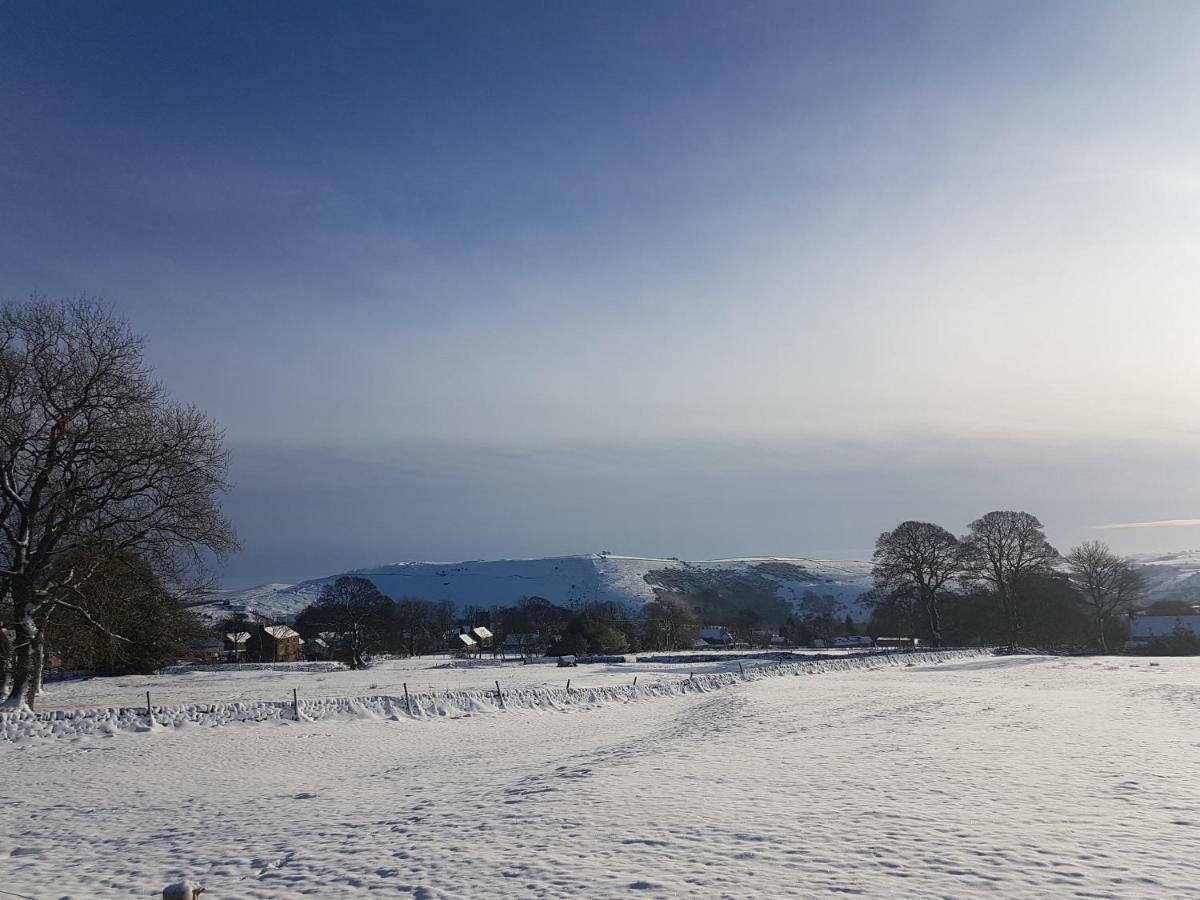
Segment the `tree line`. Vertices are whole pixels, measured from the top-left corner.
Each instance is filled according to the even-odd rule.
[[[908,520],[878,537],[873,558],[873,589],[865,598],[873,610],[873,625],[921,636],[933,644],[1004,644],[1013,649],[1025,644],[1048,648],[1072,645],[1091,645],[1103,650],[1126,636],[1128,618],[1143,595],[1144,580],[1139,568],[1098,541],[1085,542],[1061,555],[1049,542],[1037,517],[1026,512],[1001,510],[988,513],[969,524],[966,534],[959,538],[938,524]]]

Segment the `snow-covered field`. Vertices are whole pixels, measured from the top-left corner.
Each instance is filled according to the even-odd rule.
[[[681,664],[642,662],[584,665],[572,668],[558,668],[553,657],[533,662],[454,659],[447,655],[381,661],[364,670],[323,671],[304,665],[282,665],[253,672],[218,665],[176,670],[150,676],[74,679],[47,683],[45,696],[39,700],[38,709],[74,709],[145,706],[145,692],[150,691],[152,705],[172,706],[193,703],[233,703],[257,700],[290,700],[294,688],[302,699],[402,693],[406,683],[410,691],[430,692],[493,689],[497,680],[503,689],[564,686],[569,678],[574,686],[589,687],[630,683],[636,675],[641,683],[654,680],[681,680],[693,673],[706,674],[739,670],[738,653],[706,654],[716,661]],[[810,652],[814,658],[843,655],[851,651],[826,650]],[[748,669],[774,664],[764,660],[746,660],[740,665]]]
[[[878,896],[1200,896],[1200,769],[1200,659],[1070,659],[1007,657],[749,680],[711,690],[557,711],[488,711],[451,719],[335,718],[0,743],[6,790],[0,826],[0,890],[30,897],[151,896],[180,875],[199,881],[215,897],[353,896],[371,893],[425,897],[804,896],[846,892]]]

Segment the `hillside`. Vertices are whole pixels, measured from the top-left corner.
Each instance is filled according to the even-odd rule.
[[[695,561],[600,554],[532,559],[477,561],[450,563],[410,562],[356,570],[350,573],[368,578],[384,593],[394,598],[419,597],[434,601],[449,600],[459,608],[508,606],[527,596],[538,596],[568,608],[595,601],[610,601],[636,608],[654,598],[654,587],[684,586],[694,589],[733,583],[772,590],[789,602],[799,601],[807,592],[833,597],[839,610],[859,618],[868,615],[855,601],[870,585],[870,563],[862,560],[819,560],[804,558],[758,557]],[[291,618],[318,597],[323,586],[339,576],[335,575],[294,584],[267,584],[245,590],[216,592],[212,605],[202,610],[212,617],[243,611],[279,620]],[[1200,550],[1140,555],[1132,558],[1142,567],[1147,579],[1146,600],[1181,599],[1200,603]]]
[[[405,563],[362,569],[347,573],[369,578],[382,592],[394,598],[419,597],[433,601],[450,600],[460,609],[512,605],[523,597],[538,596],[568,608],[595,601],[610,601],[636,608],[655,598],[653,582],[661,587],[682,582],[693,586],[722,583],[734,578],[773,591],[787,601],[797,601],[808,592],[833,598],[840,609],[860,615],[854,602],[869,585],[869,564],[864,562],[762,557],[700,561],[616,556],[604,554],[517,560],[476,561],[453,563]],[[207,612],[213,616],[233,612],[247,612],[282,619],[291,617],[317,598],[323,586],[339,576],[335,575],[291,585],[270,584],[235,592],[219,592]]]

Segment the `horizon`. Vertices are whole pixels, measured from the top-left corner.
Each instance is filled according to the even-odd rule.
[[[0,298],[100,296],[147,337],[147,357],[173,396],[207,410],[224,427],[233,465],[225,508],[244,544],[221,573],[226,583],[371,566],[377,559],[531,558],[612,544],[681,558],[796,553],[833,558],[907,519],[934,521],[956,533],[988,509],[1023,509],[1039,516],[1059,550],[1097,537],[1124,554],[1200,545],[1200,436],[1194,336],[1200,329],[1196,156],[1200,142],[1200,8],[1192,4],[693,3],[618,3],[598,6],[361,3],[345,15],[317,3],[266,6],[123,3],[9,6],[0,15],[0,95],[10,128],[0,151]]]

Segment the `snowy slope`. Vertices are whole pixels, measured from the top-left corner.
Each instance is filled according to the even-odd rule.
[[[1140,554],[1132,558],[1141,566],[1146,577],[1146,598],[1149,603],[1158,600],[1182,600],[1200,604],[1200,550],[1166,553]]]
[[[753,573],[775,581],[780,597],[794,602],[809,591],[834,597],[843,613],[866,617],[856,601],[870,586],[870,562],[863,560],[820,560],[805,558],[754,557],[687,562],[676,559],[649,558],[601,554],[531,559],[438,563],[410,562],[356,570],[352,574],[370,578],[382,592],[394,598],[419,597],[432,601],[451,600],[458,608],[508,606],[527,596],[540,596],[567,608],[594,601],[613,601],[636,608],[655,597],[645,575],[661,570],[686,570],[697,573]],[[214,617],[232,612],[249,612],[275,619],[290,618],[316,599],[324,585],[339,577],[335,575],[291,585],[269,584],[245,590],[216,593],[207,614]],[[1146,602],[1178,598],[1200,603],[1200,550],[1160,554],[1143,554],[1132,557],[1143,568],[1147,578]]]
[[[411,562],[358,570],[348,573],[368,578],[385,594],[394,598],[417,597],[432,601],[451,600],[459,609],[513,605],[524,596],[539,596],[567,608],[594,601],[612,601],[636,608],[655,597],[646,575],[655,571],[687,569],[699,573],[733,572],[759,575],[776,583],[780,597],[796,601],[807,591],[832,596],[846,612],[854,611],[854,601],[869,587],[870,567],[867,562],[764,557],[685,562],[681,560],[604,555],[583,555],[535,559],[432,563]],[[292,585],[271,584],[236,592],[220,592],[208,611],[211,616],[244,610],[279,619],[293,616],[316,599],[324,585],[336,579],[336,575]]]

